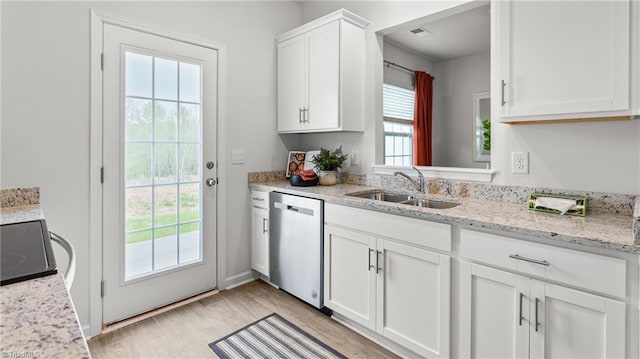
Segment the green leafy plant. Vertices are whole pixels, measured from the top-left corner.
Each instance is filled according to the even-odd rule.
[[[341,167],[346,160],[348,156],[347,154],[343,154],[342,150],[342,146],[333,151],[321,148],[319,154],[314,156],[311,162],[313,163],[318,170],[327,171],[334,171]]]
[[[483,148],[486,152],[491,150],[491,123],[489,120],[485,119],[483,121],[482,119],[483,133],[483,138],[484,136],[483,143]]]

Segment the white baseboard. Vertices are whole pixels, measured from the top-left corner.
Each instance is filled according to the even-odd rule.
[[[250,282],[255,280],[256,278],[253,271],[250,270],[245,272],[226,278],[225,283],[225,287],[224,289],[228,290]]]

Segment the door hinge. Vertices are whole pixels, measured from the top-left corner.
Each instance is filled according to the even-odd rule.
[[[101,53],[100,58],[101,70],[104,70],[104,53]]]
[[[100,292],[101,298],[104,298],[105,286],[105,284],[104,280],[102,280],[100,286]]]
[[[101,167],[100,172],[100,182],[101,184],[104,183],[104,167]]]

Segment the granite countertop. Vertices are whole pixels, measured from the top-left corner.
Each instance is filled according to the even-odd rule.
[[[617,214],[593,213],[585,217],[567,216],[529,211],[524,204],[465,197],[465,198],[427,194],[422,197],[438,200],[462,203],[458,207],[447,209],[418,208],[406,205],[354,197],[344,195],[348,193],[377,189],[376,187],[348,184],[340,184],[333,186],[293,187],[288,181],[257,182],[249,185],[253,189],[268,191],[279,191],[291,194],[321,199],[326,202],[444,223],[457,224],[472,228],[501,231],[540,238],[550,242],[559,241],[632,253],[640,255],[640,245],[635,244],[634,223],[635,217]],[[392,192],[403,192],[392,188]]]
[[[84,337],[69,293],[64,281],[63,275],[59,273],[11,284],[0,287],[0,357],[23,358],[40,357],[47,358],[90,358],[90,354]],[[0,208],[0,224],[5,224],[43,219],[43,214],[37,201],[23,202],[15,201],[10,203],[12,207]],[[9,190],[2,190],[2,203],[6,206],[6,198]]]

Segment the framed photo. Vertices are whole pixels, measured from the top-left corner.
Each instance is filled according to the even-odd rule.
[[[290,151],[288,155],[287,163],[286,176],[288,179],[292,175],[294,175],[304,170],[305,161],[306,157],[306,152],[302,151]]]

